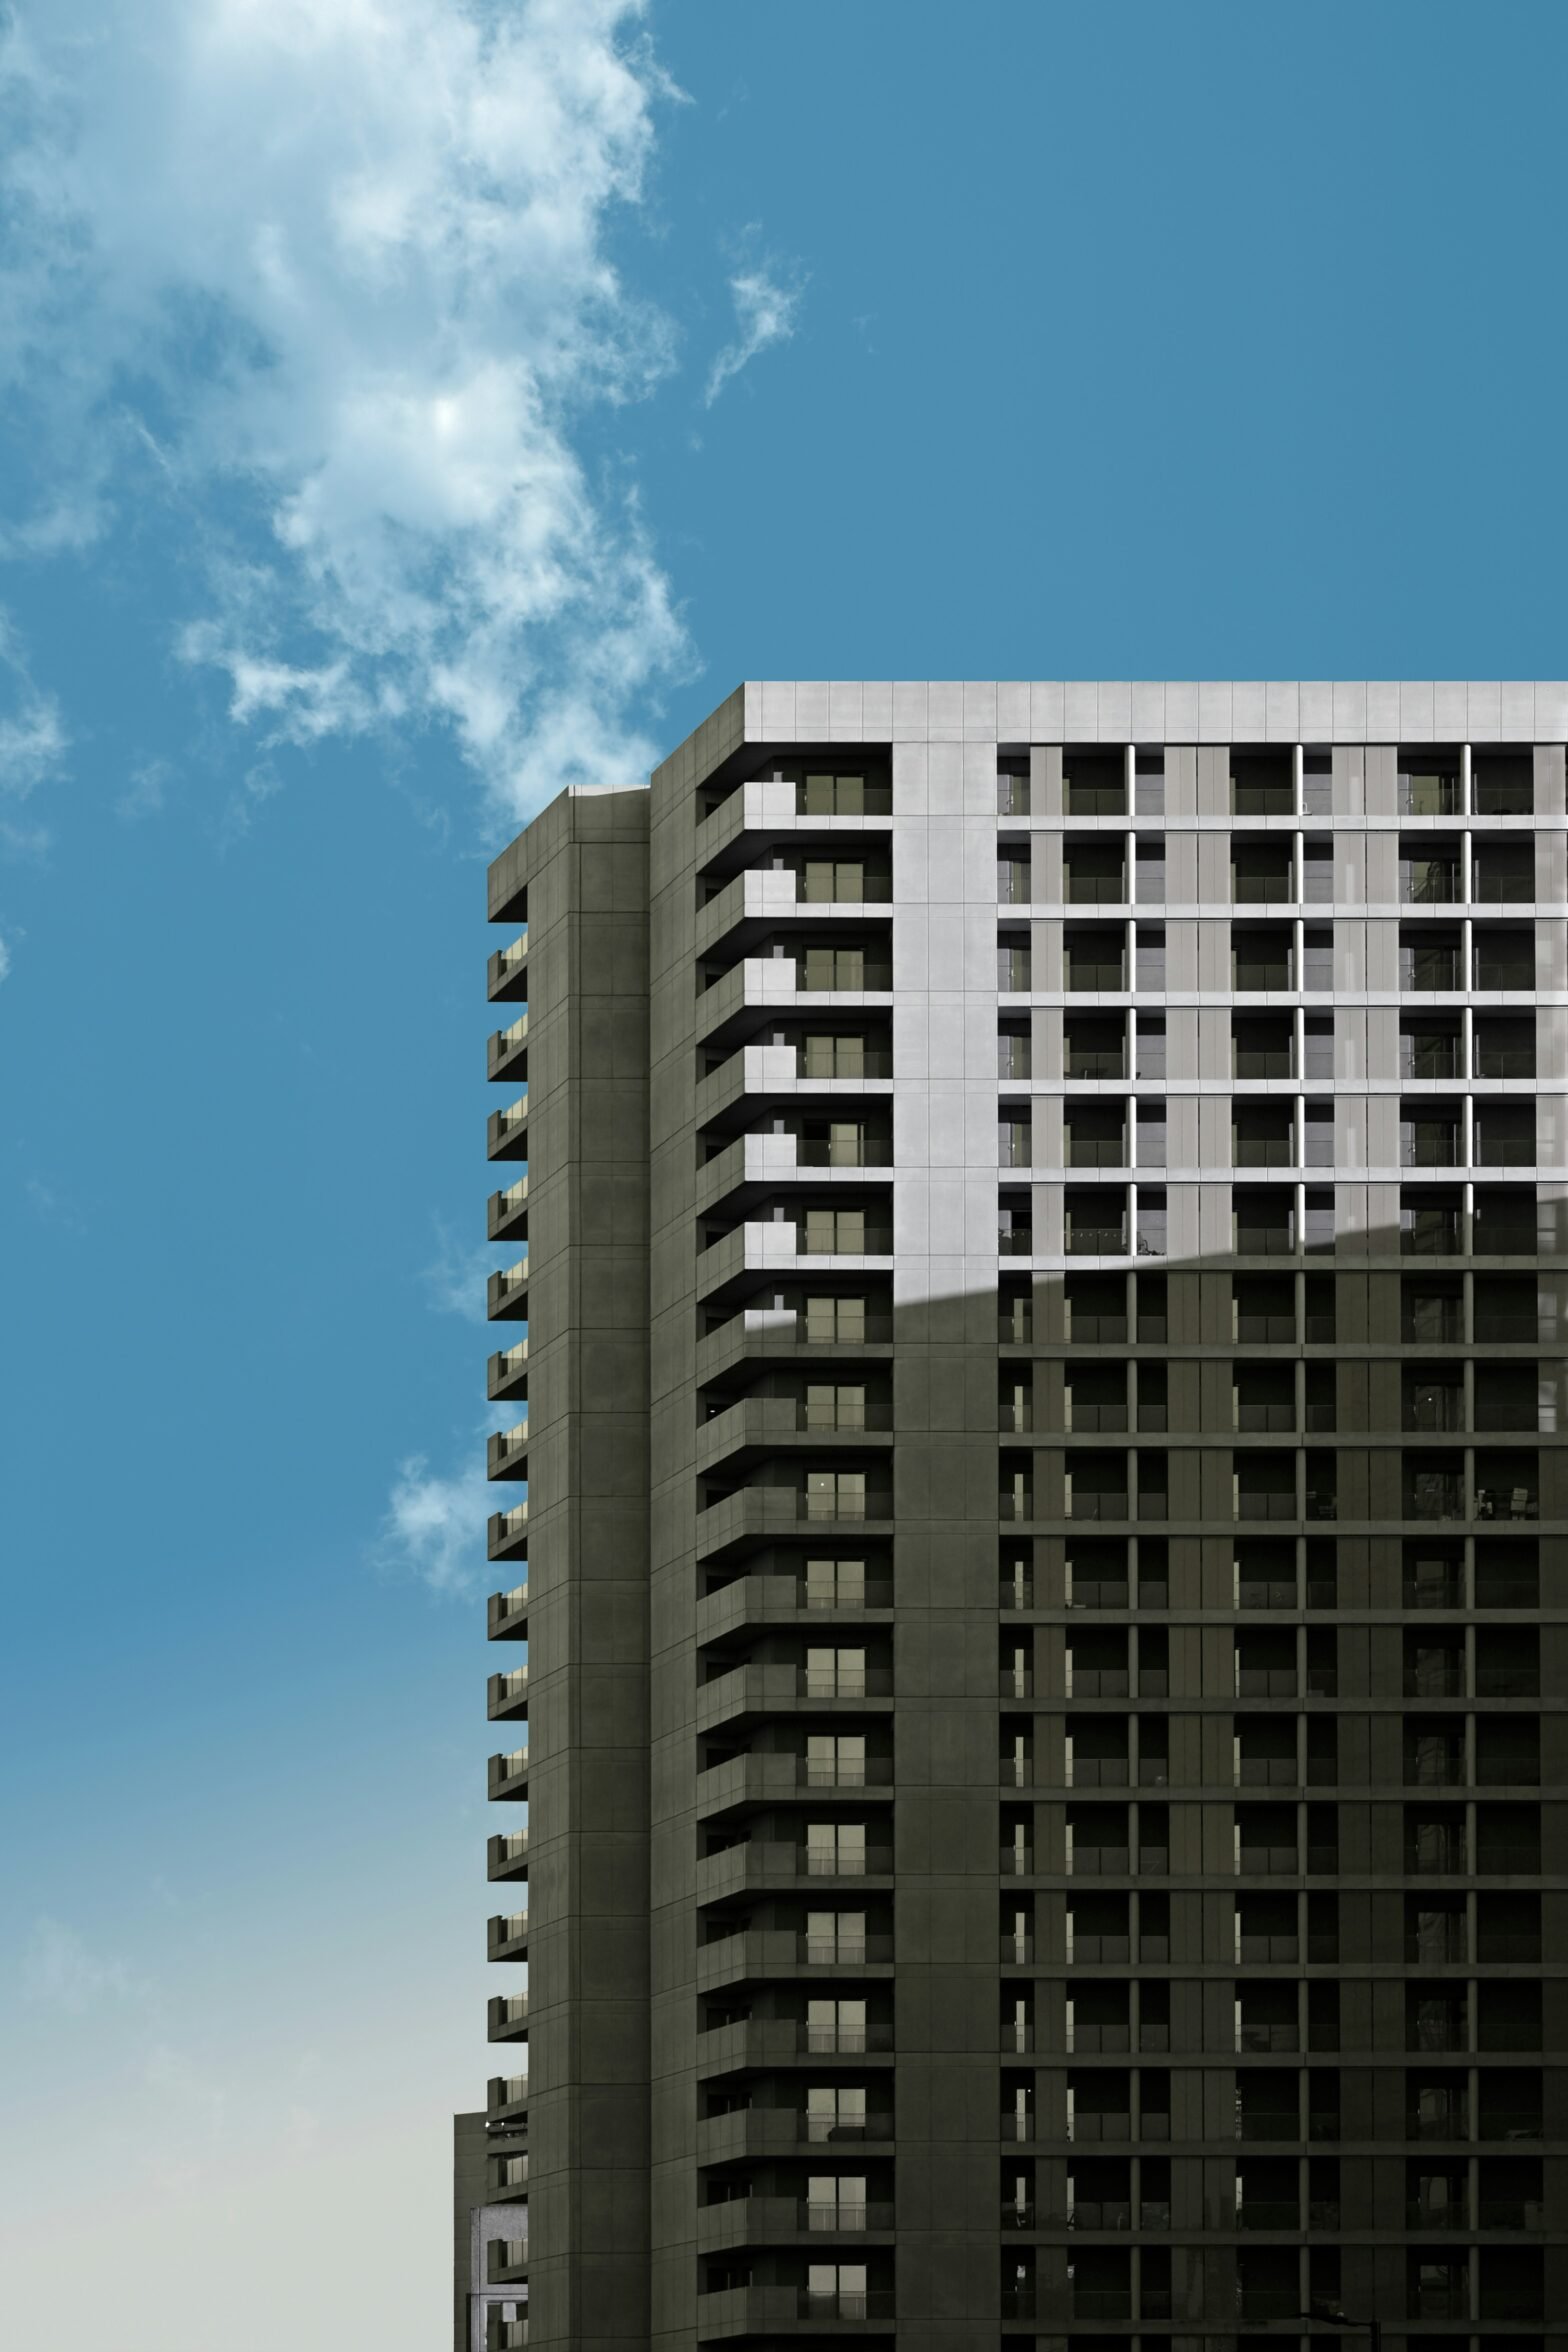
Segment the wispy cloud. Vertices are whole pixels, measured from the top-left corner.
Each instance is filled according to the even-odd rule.
[[[712,407],[727,383],[764,349],[793,337],[805,281],[783,282],[770,267],[757,267],[741,271],[729,280],[737,326],[736,338],[715,357],[704,392],[705,405]]]
[[[158,0],[107,13],[97,0],[20,0],[0,38],[0,189],[19,257],[0,278],[0,371],[28,433],[38,507],[10,522],[12,548],[78,548],[106,531],[148,478],[195,513],[201,601],[177,640],[185,662],[222,677],[235,724],[295,745],[386,727],[449,729],[501,818],[517,818],[565,781],[642,780],[655,753],[635,714],[690,659],[681,624],[628,483],[578,454],[588,412],[639,398],[673,365],[671,330],[622,280],[606,249],[614,216],[640,204],[663,80],[637,35],[642,0],[226,0]],[[64,748],[57,715],[38,705],[0,726],[0,777],[46,771]],[[751,349],[786,331],[759,290]]]
[[[34,1922],[22,1959],[21,1988],[25,2001],[80,2016],[108,2001],[132,1998],[135,1988],[131,1974],[124,1962],[104,1954],[98,1946],[89,1944],[79,1932],[53,1917],[43,1916]]]
[[[455,1314],[472,1323],[481,1324],[486,1320],[488,1276],[497,1262],[494,1247],[461,1248],[443,1219],[436,1220],[438,1246],[436,1258],[419,1274],[430,1305],[435,1312]]]
[[[425,1456],[410,1457],[399,1466],[377,1550],[383,1566],[418,1579],[438,1594],[469,1595],[478,1589],[484,1552],[484,1533],[491,1502],[481,1452],[476,1444],[471,1465],[448,1479],[431,1473]]]
[[[115,813],[126,823],[136,823],[163,812],[172,772],[167,760],[155,757],[143,760],[136,765],[124,790],[115,803]]]
[[[69,741],[57,698],[35,682],[26,653],[9,614],[0,609],[0,844],[21,852],[41,852],[49,843],[45,827],[19,816],[20,807],[40,785],[55,778],[64,768]]]

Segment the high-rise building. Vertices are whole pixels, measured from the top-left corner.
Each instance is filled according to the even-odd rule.
[[[636,791],[567,792],[490,869],[496,1035],[490,1234],[522,1252],[491,1284],[490,1396],[517,1409],[491,1446],[495,1579],[493,1717],[496,1881],[489,2113],[460,2121],[458,2344],[468,2351],[896,2342],[910,2352],[1302,2352],[1376,2322],[1388,2352],[1568,2351],[1568,685],[746,684]]]

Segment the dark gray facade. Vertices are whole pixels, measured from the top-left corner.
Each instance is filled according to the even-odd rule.
[[[496,1441],[491,1635],[527,1664],[491,1677],[492,1791],[522,1826],[491,1839],[490,1876],[517,1884],[489,1931],[499,1978],[482,2184],[459,2169],[457,2342],[465,2347],[898,2341],[912,2352],[1257,2352],[1368,2319],[1418,2352],[1568,2352],[1568,1458],[1568,828],[1564,685],[830,685],[744,686],[637,792],[564,794],[491,868],[496,1036],[490,1232],[523,1252],[493,1283],[490,1391],[520,1412]]]

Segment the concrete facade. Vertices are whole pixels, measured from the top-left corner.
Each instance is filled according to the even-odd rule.
[[[1295,2348],[1314,2312],[1375,2320],[1418,2352],[1568,2352],[1568,1402],[1568,685],[1442,684],[746,684],[636,792],[564,794],[493,866],[496,1118],[490,1232],[525,1252],[492,1286],[491,1394],[527,1408],[491,1451],[496,1642],[490,1713],[524,1735],[492,1760],[491,1876],[518,1884],[490,1931],[498,1977],[482,2208],[458,2251],[461,2345],[900,2341],[912,2352]]]

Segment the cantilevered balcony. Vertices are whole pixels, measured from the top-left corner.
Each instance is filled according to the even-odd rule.
[[[507,1349],[493,1353],[489,1359],[487,1375],[487,1393],[491,1401],[511,1400],[527,1394],[528,1368],[528,1341],[526,1337]]]
[[[743,1546],[815,1525],[824,1535],[835,1525],[854,1535],[891,1536],[891,1493],[868,1483],[858,1471],[848,1469],[807,1473],[805,1483],[747,1484],[709,1496],[697,1514],[696,1545],[699,1560],[716,1560]]]
[[[792,1979],[799,1970],[804,1982],[821,1981],[816,1972],[828,1970],[836,1974],[870,1972],[873,1979],[889,1977],[893,1959],[893,1938],[884,1922],[865,1931],[820,1935],[789,1927],[741,1929],[700,1944],[697,1951],[697,1989],[709,1991],[748,1981]]]
[[[492,1835],[487,1842],[487,1877],[492,1881],[527,1879],[529,1834],[527,1830]]]
[[[696,2339],[703,2343],[758,2337],[771,2344],[779,2336],[819,2338],[826,2333],[836,2341],[843,2335],[892,2336],[895,2298],[891,2289],[863,2290],[840,2287],[819,2292],[803,2286],[772,2284],[717,2289],[699,2294],[697,2301]]]
[[[527,1251],[511,1265],[490,1275],[487,1286],[487,1315],[489,1320],[527,1320],[529,1257]]]
[[[487,2281],[493,2285],[525,2282],[529,2274],[529,2237],[525,2234],[514,2238],[496,2238],[488,2240],[486,2245]],[[526,2114],[526,2101],[520,2112]]]
[[[747,1629],[779,1624],[876,1621],[892,1610],[894,1582],[878,1562],[872,1561],[870,1573],[862,1560],[833,1559],[802,1564],[800,1574],[758,1565],[698,1599],[696,1637],[700,1645],[732,1638]]]
[[[735,1755],[698,1773],[696,1783],[696,1807],[699,1818],[710,1821],[784,1803],[795,1804],[808,1795],[816,1802],[890,1803],[894,1793],[892,1755],[863,1753],[839,1754],[853,1743],[834,1739],[827,1743],[834,1752],[820,1759],[807,1753],[770,1750]]]
[[[526,1089],[509,1104],[490,1115],[487,1125],[487,1155],[492,1161],[527,1158],[528,1093]]]
[[[529,2075],[525,2072],[509,2076],[490,2077],[487,2087],[486,2113],[489,2120],[495,2122],[517,2118],[527,2114]]]
[[[529,1995],[527,1991],[492,1996],[487,2003],[487,2039],[492,2043],[527,2041],[529,2034]]]
[[[528,985],[527,959],[528,953],[528,935],[526,928],[513,940],[488,958],[487,991],[490,1002],[526,999]]]
[[[494,1082],[525,1072],[529,1017],[526,1010],[510,1024],[491,1034],[487,1046],[487,1077]]]
[[[694,1899],[700,1904],[729,1903],[739,1897],[795,1888],[801,1881],[853,1881],[857,1889],[864,1886],[891,1887],[893,1862],[891,1846],[868,1850],[863,1847],[852,1853],[834,1848],[818,1851],[802,1843],[771,1839],[744,1840],[697,1860]]]
[[[491,1675],[487,1684],[489,1718],[494,1721],[524,1719],[527,1713],[529,1675],[527,1666]]]
[[[487,1237],[494,1242],[526,1234],[528,1190],[528,1178],[526,1174],[511,1185],[492,1194],[487,1205]]]
[[[796,1717],[806,1702],[814,1713],[885,1717],[891,1712],[894,1674],[890,1665],[861,1663],[818,1668],[786,1661],[738,1665],[699,1686],[696,1697],[695,1728],[700,1732],[739,1727],[748,1720],[776,1716]]]
[[[506,1430],[490,1433],[487,1444],[487,1478],[492,1481],[518,1481],[527,1479],[528,1445],[528,1420],[526,1416]]]
[[[721,2252],[733,2247],[779,2245],[805,2239],[817,2244],[822,2238],[851,2238],[855,2244],[880,2243],[894,2228],[893,2204],[875,2198],[862,2202],[846,2199],[818,2202],[792,2196],[755,2193],[700,2206],[697,2214],[698,2252]]]
[[[527,1799],[529,1788],[529,1747],[526,1743],[513,1751],[493,1755],[488,1759],[487,1776],[487,1796],[490,1801],[518,1801]]]
[[[487,1606],[487,1637],[491,1640],[515,1640],[527,1638],[529,1586],[526,1580],[507,1591],[491,1593]]]
[[[505,1511],[491,1514],[488,1523],[488,1558],[493,1561],[526,1556],[528,1528],[528,1504],[526,1500]]]
[[[529,2326],[526,2304],[518,2305],[493,2302],[486,2307],[485,2322],[484,2352],[526,2352],[529,2344]]]
[[[492,1996],[487,2005],[487,2039],[493,2043],[523,2041],[529,2037],[529,1994],[525,1992]]]
[[[529,1912],[525,1908],[510,1914],[492,1916],[487,1923],[487,1957],[491,1962],[527,1958]]]

